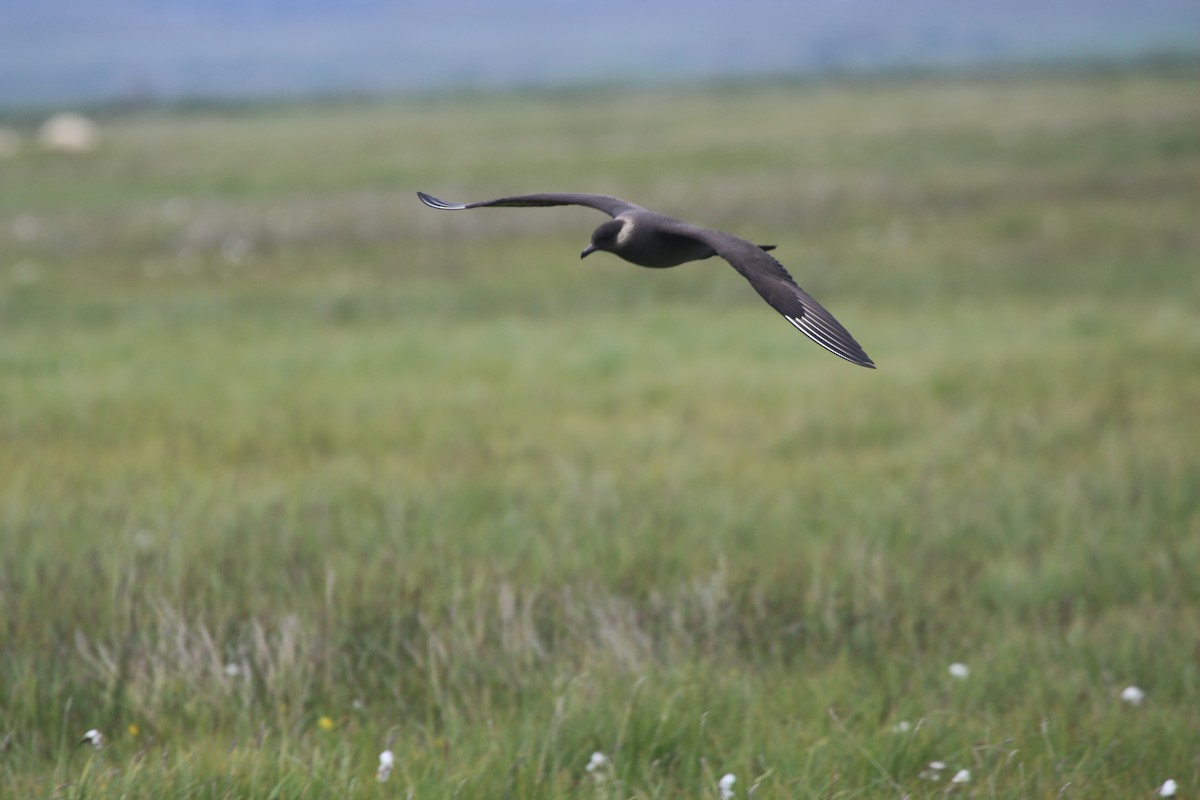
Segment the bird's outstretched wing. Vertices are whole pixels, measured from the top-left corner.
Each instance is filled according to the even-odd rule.
[[[721,231],[693,226],[655,213],[635,204],[610,196],[580,193],[544,193],[514,196],[465,204],[451,203],[418,191],[419,199],[429,207],[442,210],[460,210],[479,207],[526,207],[578,205],[594,208],[614,217],[624,214],[640,215],[664,234],[688,237],[705,243],[743,275],[761,296],[790,323],[815,342],[841,358],[864,367],[875,368],[874,363],[851,335],[823,306],[797,285],[783,266],[766,252],[771,246],[761,247],[734,235]]]
[[[742,274],[766,302],[783,316],[786,320],[816,343],[838,356],[854,364],[873,369],[875,364],[849,332],[839,323],[835,317],[811,296],[797,285],[788,272],[778,261],[761,248],[746,240],[725,232],[686,225],[674,232],[691,236],[704,242]]]
[[[427,206],[441,210],[460,210],[481,207],[536,207],[570,205],[578,205],[597,209],[613,217],[625,212],[643,212],[647,210],[640,206],[611,196],[582,193],[542,193],[507,197],[463,204],[444,201],[422,192],[417,192],[419,199]]]

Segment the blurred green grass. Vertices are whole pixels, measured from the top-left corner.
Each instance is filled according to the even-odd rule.
[[[758,796],[942,796],[950,773],[971,770],[963,795],[1018,797],[1148,795],[1167,777],[1196,788],[1200,540],[1200,227],[1200,111],[1194,73],[1139,71],[419,99],[378,106],[296,106],[113,117],[97,154],[75,159],[25,150],[0,164],[0,597],[7,614],[0,658],[0,791],[15,796],[209,797],[282,796],[713,797],[725,771]],[[881,369],[856,370],[801,338],[718,261],[661,272],[576,255],[600,216],[579,208],[438,214],[416,203],[416,188],[458,201],[536,190],[599,190],[779,246],[780,260],[854,332]],[[373,781],[377,755],[391,741],[399,764],[388,784]],[[594,749],[613,758],[603,784],[583,770]],[[94,726],[111,742],[100,754],[74,745]],[[1117,698],[1133,682],[1149,693],[1138,708]],[[950,764],[941,781],[918,777],[933,759]],[[965,682],[947,675],[952,660],[971,666]]]

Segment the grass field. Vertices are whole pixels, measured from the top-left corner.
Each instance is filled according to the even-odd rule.
[[[125,114],[105,120],[101,150],[78,158],[25,151],[0,163],[0,796],[160,798],[717,798],[726,772],[738,797],[1150,798],[1167,778],[1188,798],[1200,790],[1200,72],[1112,72],[417,99],[377,106],[329,105]],[[778,246],[777,256],[862,342],[880,369],[855,368],[807,342],[717,260],[659,272],[578,254],[601,215],[581,208],[435,213],[416,202],[417,188],[456,201],[543,190],[602,191]],[[389,781],[375,779],[383,749],[396,754]],[[77,743],[92,727],[106,736],[100,751]],[[1120,699],[1129,684],[1145,690],[1140,705]],[[610,762],[588,772],[594,750]]]

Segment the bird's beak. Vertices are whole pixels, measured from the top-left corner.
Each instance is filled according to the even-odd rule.
[[[581,259],[585,258],[596,250],[594,244],[589,243],[589,245],[581,252],[580,257]]]

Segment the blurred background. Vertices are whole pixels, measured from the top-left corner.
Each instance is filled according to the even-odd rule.
[[[718,778],[734,773],[739,797],[944,797],[949,790],[999,797],[1148,797],[1169,778],[1190,798],[1200,786],[1200,648],[1200,5],[1195,0],[1006,2],[372,2],[8,1],[0,4],[0,741],[0,796],[126,797],[407,796],[534,797],[726,797]],[[418,204],[417,189],[457,202],[552,190],[604,192],[764,243],[858,338],[880,369],[857,369],[807,341],[720,260],[643,271],[609,256],[577,257],[602,215],[579,207],[438,212]],[[384,748],[395,749],[395,774],[381,787],[375,771]],[[89,729],[103,731],[102,749],[73,747]]]
[[[921,0],[900,5],[882,0],[818,0],[796,3],[756,0],[741,5],[703,0],[665,2],[537,0],[500,4],[477,0],[448,3],[310,0],[253,0],[118,0],[100,6],[80,0],[48,0],[34,4],[8,2],[0,35],[0,105],[111,101],[143,102],[204,97],[238,98],[530,86],[546,87],[615,82],[649,84],[753,75],[799,75],[898,68],[948,68],[984,65],[1107,61],[1196,53],[1200,48],[1200,8],[1190,0],[1083,0],[976,2]]]

